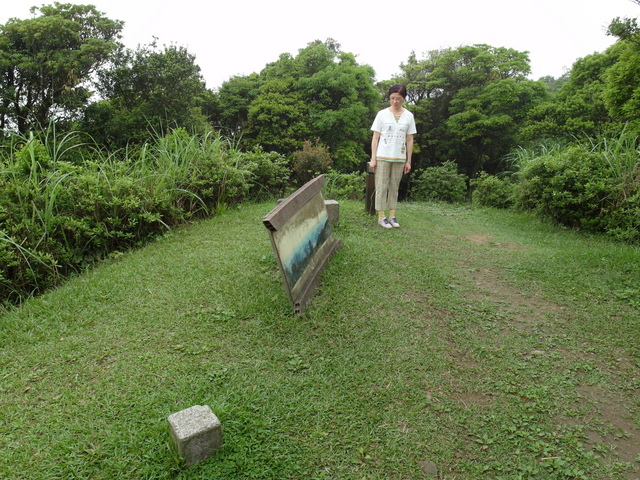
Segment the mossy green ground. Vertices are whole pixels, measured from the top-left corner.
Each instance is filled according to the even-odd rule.
[[[17,479],[385,479],[635,479],[640,473],[640,253],[637,248],[545,225],[526,215],[437,204],[405,203],[398,211],[401,229],[382,230],[357,202],[340,202],[340,222],[334,233],[344,244],[331,261],[304,316],[293,316],[262,219],[273,204],[246,205],[169,235],[139,251],[127,253],[0,317],[0,478]],[[193,405],[210,405],[223,424],[224,446],[215,457],[189,469],[182,468],[170,445],[166,416]]]

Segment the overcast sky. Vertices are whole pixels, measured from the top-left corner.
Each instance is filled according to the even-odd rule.
[[[616,40],[606,35],[606,28],[614,17],[638,18],[640,7],[629,0],[532,0],[525,2],[510,0],[462,0],[444,1],[406,0],[402,2],[361,2],[350,0],[327,0],[311,2],[288,0],[251,0],[206,2],[202,0],[98,0],[82,2],[70,0],[70,3],[93,4],[110,19],[124,20],[123,42],[132,49],[157,37],[159,44],[185,46],[195,57],[209,88],[215,89],[230,77],[261,71],[267,63],[277,60],[281,53],[295,54],[310,42],[332,38],[340,44],[343,51],[355,54],[358,62],[373,66],[378,80],[385,80],[398,73],[400,63],[405,62],[412,50],[422,59],[424,51],[480,43],[529,52],[533,80],[548,75],[559,77],[578,59],[595,52],[602,52]],[[5,0],[0,8],[0,25],[12,17],[28,19],[30,6],[54,3],[29,0]]]

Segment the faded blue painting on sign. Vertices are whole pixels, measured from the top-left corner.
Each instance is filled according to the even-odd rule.
[[[297,225],[295,229],[291,229],[283,234],[280,240],[280,254],[283,268],[287,277],[287,282],[293,287],[298,282],[313,259],[318,250],[330,236],[331,232],[331,228],[328,222],[328,213],[323,208],[318,215],[312,218],[306,218]]]

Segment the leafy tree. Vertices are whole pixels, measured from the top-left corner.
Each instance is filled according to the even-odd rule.
[[[606,87],[604,93],[604,99],[610,115],[619,121],[629,123],[635,132],[640,133],[640,88],[637,83],[640,73],[640,30],[635,19],[614,19],[609,28],[609,33],[616,36],[620,39],[615,46],[619,54],[617,61],[606,73]]]
[[[451,103],[450,109],[451,115],[447,121],[448,130],[454,137],[463,141],[463,149],[457,148],[450,155],[465,153],[458,162],[470,177],[474,177],[482,168],[496,173],[504,156],[519,142],[519,126],[523,123],[529,108],[545,95],[544,88],[539,82],[523,81],[519,82],[511,78],[490,82],[480,88],[471,88],[462,90]]]
[[[224,82],[219,89],[215,96],[217,104],[209,115],[214,125],[221,130],[231,136],[241,135],[248,121],[249,109],[250,103],[257,97],[260,84],[260,79],[257,73],[252,73],[251,75],[245,76],[235,76]]]
[[[577,137],[606,137],[621,131],[623,123],[630,123],[632,128],[640,132],[640,91],[637,87],[637,79],[640,72],[640,30],[635,19],[624,19],[616,18],[609,24],[608,35],[619,37],[618,42],[602,53],[596,53],[577,60],[559,89],[547,101],[531,110],[528,123],[523,129],[523,138],[531,140],[539,140],[543,138],[556,138],[571,141]],[[640,4],[640,0],[634,0],[634,3]]]
[[[636,46],[640,46],[640,28],[637,23],[637,19],[624,18],[616,17],[610,24],[608,28],[607,34],[635,44]],[[640,0],[631,0],[640,6]]]
[[[623,122],[629,122],[636,132],[640,132],[640,88],[637,83],[637,79],[640,78],[640,50],[629,45],[622,53],[619,60],[607,73],[607,87],[604,93],[604,99],[611,115],[615,118]]]
[[[347,172],[361,165],[367,157],[365,150],[369,136],[369,123],[375,114],[379,97],[373,83],[374,71],[368,66],[358,65],[353,54],[340,51],[340,45],[329,39],[325,42],[316,41],[311,43],[294,57],[285,53],[275,62],[267,66],[260,74],[261,85],[256,96],[250,103],[244,136],[250,143],[255,142],[289,156],[301,148],[306,140],[317,139],[329,148],[336,169]]]
[[[434,98],[443,92],[443,86],[434,81],[433,75],[434,71],[439,65],[439,59],[445,55],[449,50],[434,50],[426,53],[427,57],[422,60],[418,60],[416,53],[412,51],[406,64],[402,63],[401,68],[404,74],[404,78],[400,80],[406,84],[407,88],[407,102],[414,105],[432,98]],[[397,82],[391,80],[390,84],[397,83]]]
[[[542,138],[557,138],[570,140],[576,137],[595,136],[602,134],[606,130],[613,120],[609,114],[604,97],[604,93],[606,86],[608,71],[617,61],[619,54],[619,46],[615,45],[603,53],[596,53],[577,60],[574,64],[566,81],[555,95],[531,110],[528,121],[522,132],[523,138],[530,140],[538,140]]]
[[[107,18],[92,5],[62,4],[57,2],[52,6],[32,7],[32,14],[40,11],[40,16],[24,20],[13,18],[0,27],[0,129],[15,128],[22,133],[30,129],[46,126],[50,120],[68,120],[74,117],[87,103],[91,95],[87,82],[96,69],[105,63],[117,47],[123,22]]]
[[[463,173],[471,177],[482,169],[490,172],[497,170],[501,157],[518,143],[518,128],[526,117],[526,112],[543,99],[546,94],[543,83],[526,80],[529,71],[528,54],[505,48],[497,48],[486,45],[475,45],[429,52],[425,59],[418,60],[413,53],[402,67],[408,88],[408,98],[416,104],[412,108],[419,127],[416,141],[420,146],[416,161],[417,168],[440,164],[446,161],[455,161]]]
[[[549,75],[540,78],[539,81],[545,84],[549,93],[553,94],[558,92],[561,87],[568,81],[570,71],[566,71],[564,74],[557,78]]]
[[[246,131],[246,136],[266,150],[288,155],[301,148],[303,140],[312,135],[307,121],[308,107],[301,95],[294,90],[294,82],[292,78],[271,79],[261,87],[255,100],[249,105],[248,114],[248,123]]]
[[[121,146],[129,142],[141,142],[147,140],[149,128],[159,130],[182,127],[192,131],[203,125],[206,121],[201,108],[208,98],[205,84],[194,56],[183,47],[167,46],[160,50],[154,42],[147,46],[138,47],[135,51],[123,49],[114,61],[110,68],[99,72],[98,90],[104,100],[93,105],[86,112],[83,128],[94,136],[100,143],[113,144]]]
[[[372,84],[373,70],[368,67],[359,66],[352,54],[341,52],[337,55],[336,60],[310,77],[304,77],[299,80],[297,85],[302,94],[310,103],[310,118],[313,130],[322,143],[328,146],[335,160],[335,165],[338,170],[346,172],[351,171],[367,158],[363,148],[370,137],[369,122],[363,123],[363,119],[371,118],[379,97]]]

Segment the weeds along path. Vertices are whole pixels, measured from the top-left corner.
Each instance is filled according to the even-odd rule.
[[[623,349],[605,352],[601,350],[602,356],[591,346],[588,337],[583,337],[577,348],[564,348],[556,342],[555,338],[566,338],[573,322],[580,323],[585,318],[574,314],[571,300],[546,296],[533,281],[526,290],[509,283],[504,271],[491,265],[470,266],[468,261],[461,260],[461,268],[470,273],[473,288],[464,297],[473,302],[483,302],[492,306],[499,318],[504,319],[504,329],[538,338],[542,348],[529,352],[520,352],[524,356],[552,356],[557,357],[559,367],[564,364],[568,371],[579,379],[581,370],[596,370],[606,378],[614,378],[622,383],[616,387],[621,391],[612,391],[608,382],[600,384],[592,379],[582,379],[576,386],[577,399],[570,407],[568,413],[555,416],[555,421],[561,424],[587,426],[585,434],[591,447],[606,445],[614,449],[616,456],[623,462],[634,464],[640,456],[640,432],[637,420],[637,396],[628,393],[638,393],[637,382],[627,383],[624,379],[638,379],[638,363],[634,364],[635,354]],[[472,235],[465,237],[473,244],[479,247],[520,251],[523,246],[494,242],[492,234]],[[622,315],[608,315],[610,321],[621,321]],[[582,423],[573,411],[585,411]],[[616,359],[610,358],[614,352]],[[570,291],[575,290],[568,285]]]
[[[458,466],[488,450],[495,463],[483,467],[486,474],[525,472],[535,479],[534,471],[580,478],[637,478],[640,459],[640,372],[638,286],[640,269],[632,264],[639,258],[639,250],[545,225],[528,216],[442,205],[406,204],[402,207],[403,228],[399,231],[376,231],[355,248],[365,253],[372,280],[364,287],[373,302],[383,301],[365,315],[378,316],[377,310],[396,312],[390,327],[399,332],[401,348],[412,349],[401,361],[416,362],[417,368],[426,364],[419,356],[430,355],[431,381],[424,379],[428,410],[445,410],[449,430],[456,432],[457,450],[447,467],[451,475],[463,475]],[[585,474],[598,463],[606,465],[598,475]],[[346,245],[350,243],[348,228],[343,226]],[[532,458],[531,463],[524,462],[516,456]]]
[[[327,267],[312,302],[303,316],[292,316],[262,218],[274,205],[247,205],[173,233],[146,247],[106,263],[0,318],[0,478],[32,480],[62,478],[183,479],[209,478],[298,479],[449,479],[521,478],[546,480],[638,478],[640,407],[640,254],[637,249],[547,226],[528,216],[445,205],[405,203],[398,211],[401,229],[382,230],[358,202],[340,202],[340,222],[334,233],[344,244]],[[167,415],[194,405],[210,405],[222,422],[225,446],[213,459],[191,469],[183,470],[168,444]]]
[[[627,264],[630,259],[620,252],[630,248],[567,232],[555,231],[528,218],[523,226],[521,218],[440,206],[427,208],[440,228],[433,229],[433,242],[451,275],[451,288],[459,295],[459,307],[447,311],[443,334],[453,336],[446,352],[465,374],[457,378],[470,376],[452,396],[465,407],[495,404],[505,392],[524,405],[523,412],[545,412],[558,429],[578,429],[585,449],[603,457],[609,465],[618,465],[620,478],[638,479],[640,456],[640,362],[638,344],[639,309],[637,287],[633,290],[634,300],[628,302],[629,287],[638,281],[638,269]],[[460,320],[458,316],[472,316],[473,320],[465,325],[465,342],[456,341],[450,326]],[[483,388],[471,388],[479,383]]]

